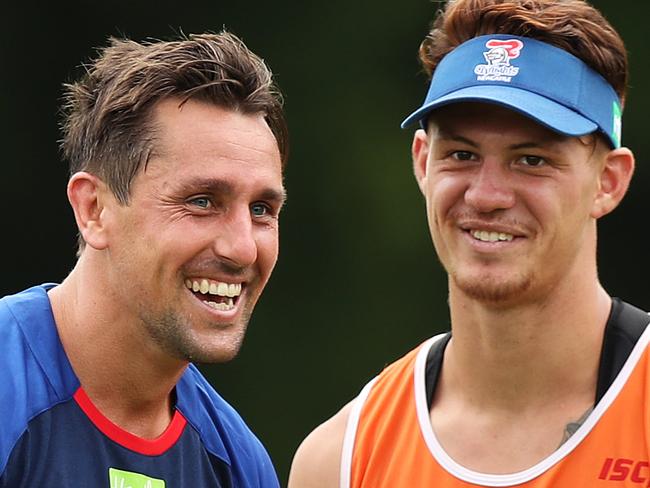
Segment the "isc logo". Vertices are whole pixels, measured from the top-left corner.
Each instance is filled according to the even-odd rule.
[[[613,481],[620,481],[629,480],[635,483],[646,483],[647,487],[650,480],[650,463],[647,461],[637,461],[630,459],[621,458],[615,459],[611,458],[607,458],[604,463],[600,472],[599,479]]]

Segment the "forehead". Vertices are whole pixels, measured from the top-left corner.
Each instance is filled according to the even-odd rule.
[[[214,176],[218,173],[236,176],[247,176],[251,179],[263,177],[275,184],[280,181],[282,172],[280,154],[276,140],[266,122],[262,113],[254,114],[246,114],[207,103],[190,99],[183,104],[179,99],[172,98],[161,101],[153,109],[151,118],[153,139],[151,156],[146,166],[147,178],[153,178],[173,175],[177,180],[184,177],[193,178],[202,173],[206,176]]]
[[[221,151],[262,152],[270,156],[279,155],[279,150],[274,137],[264,118],[264,113],[247,114],[208,103],[191,99],[183,102],[175,97],[158,102],[153,109],[152,118],[154,129],[154,147],[159,151],[190,150],[198,144],[209,149],[217,149]]]
[[[532,119],[513,110],[496,104],[473,102],[464,102],[443,106],[432,113],[428,121],[428,130],[434,137],[449,134],[469,133],[477,135],[510,135],[514,137],[530,138],[551,144],[566,141],[574,138],[563,135],[553,131]]]

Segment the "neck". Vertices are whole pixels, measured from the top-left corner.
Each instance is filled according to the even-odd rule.
[[[558,285],[552,294],[543,302],[529,303],[507,308],[478,302],[470,299],[451,285],[450,290],[450,302],[453,337],[445,357],[446,376],[452,379],[448,384],[462,385],[462,393],[485,408],[492,406],[499,409],[515,410],[536,405],[544,405],[555,399],[560,403],[569,398],[588,406],[594,402],[599,360],[604,330],[611,306],[611,299],[596,281],[582,287]]]
[[[137,317],[128,316],[128,306],[122,306],[117,298],[110,293],[111,287],[97,281],[98,273],[94,273],[82,256],[74,269],[62,284],[50,290],[49,295],[57,328],[66,354],[85,392],[100,411],[112,421],[124,429],[142,437],[152,438],[162,433],[169,423],[173,411],[171,395],[176,384],[188,363],[168,357],[146,337]]]

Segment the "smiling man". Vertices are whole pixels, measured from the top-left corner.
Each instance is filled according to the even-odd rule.
[[[79,231],[78,263],[62,283],[40,285],[0,300],[0,339],[5,351],[0,361],[4,381],[0,382],[0,486],[189,487],[278,487],[278,480],[267,452],[236,412],[215,392],[191,362],[222,362],[232,359],[240,348],[250,315],[271,274],[278,255],[278,218],[284,199],[282,173],[287,154],[287,130],[278,93],[266,64],[232,34],[224,32],[149,43],[112,39],[81,80],[66,87],[63,151],[71,166],[67,191]]]
[[[543,487],[646,486],[650,480],[649,383],[648,314],[610,295],[598,280],[596,254],[597,220],[615,209],[624,197],[635,167],[632,152],[621,146],[621,112],[627,84],[627,58],[622,39],[598,11],[582,0],[456,0],[447,2],[420,48],[421,61],[432,78],[424,104],[404,121],[403,126],[419,123],[412,145],[414,174],[425,201],[429,227],[435,250],[448,275],[451,332],[431,338],[378,374],[351,403],[305,438],[295,455],[289,481],[290,488],[329,487]]]

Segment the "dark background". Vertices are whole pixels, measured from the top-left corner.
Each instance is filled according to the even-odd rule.
[[[254,315],[241,355],[233,363],[202,368],[219,391],[237,408],[269,449],[284,484],[294,450],[309,431],[353,397],[371,376],[425,338],[447,328],[446,281],[430,243],[422,201],[410,169],[410,130],[400,130],[399,123],[423,98],[426,86],[416,58],[417,47],[427,30],[437,5],[427,0],[390,1],[313,0],[277,2],[253,0],[240,3],[208,0],[69,2],[11,2],[2,9],[3,27],[0,31],[0,98],[3,158],[0,174],[0,212],[4,258],[0,295],[18,291],[35,283],[62,280],[74,264],[76,229],[65,195],[67,171],[58,151],[58,106],[62,83],[78,75],[80,62],[92,57],[108,36],[169,38],[182,29],[185,33],[220,30],[224,26],[239,36],[269,63],[284,94],[293,147],[285,178],[289,196],[282,218],[281,254],[276,271]],[[637,172],[629,193],[619,210],[600,221],[600,277],[610,293],[650,310],[646,281],[650,264],[644,243],[650,172],[647,166],[650,148],[644,124],[650,109],[646,18],[650,15],[648,2],[601,2],[596,2],[627,42],[631,65],[630,89],[624,120],[624,141],[637,155]]]

